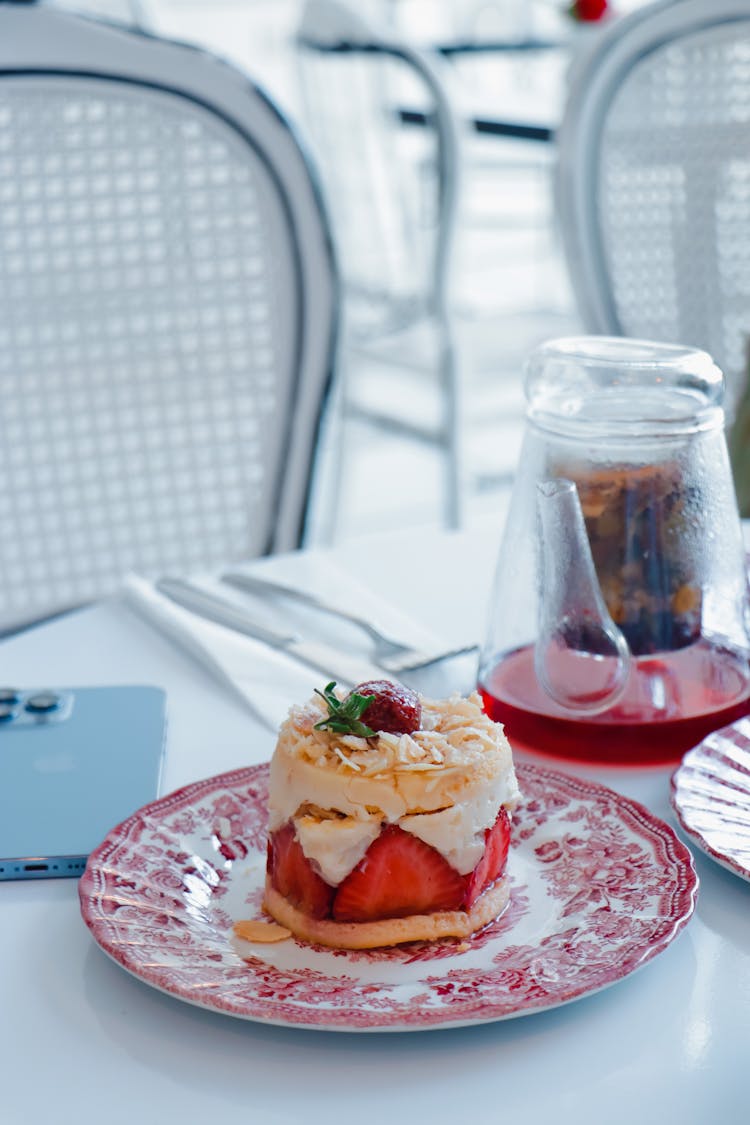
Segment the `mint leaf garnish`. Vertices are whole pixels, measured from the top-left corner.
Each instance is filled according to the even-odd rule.
[[[363,695],[352,691],[344,700],[340,700],[334,693],[336,682],[330,682],[321,693],[318,689],[314,691],[324,700],[328,709],[328,716],[314,725],[315,730],[328,730],[341,734],[351,734],[365,738],[374,737],[378,733],[360,721],[361,715],[375,698],[375,694]]]

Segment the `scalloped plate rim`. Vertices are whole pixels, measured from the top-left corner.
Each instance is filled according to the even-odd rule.
[[[154,800],[112,828],[105,838],[91,853],[84,873],[79,882],[81,913],[94,941],[109,959],[137,980],[161,993],[206,1011],[271,1026],[321,1031],[350,1032],[408,1032],[448,1029],[498,1022],[552,1010],[612,987],[646,965],[669,946],[687,925],[695,910],[699,884],[691,853],[669,825],[641,803],[597,782],[532,763],[516,763],[516,772],[544,778],[551,783],[573,784],[585,795],[614,798],[616,804],[632,810],[652,831],[663,838],[669,838],[675,853],[675,864],[680,863],[691,878],[682,889],[683,902],[669,932],[643,949],[637,963],[602,983],[573,986],[567,994],[550,1002],[529,1003],[510,1011],[468,1015],[434,1012],[435,1018],[428,1022],[375,1022],[366,1026],[334,1022],[331,1017],[347,1013],[327,1012],[328,1018],[320,1022],[277,1017],[252,1011],[239,1011],[216,1002],[216,998],[204,999],[186,991],[164,985],[127,962],[124,952],[112,947],[95,932],[96,919],[90,916],[90,896],[86,895],[91,871],[115,837],[123,837],[133,823],[166,807],[223,786],[230,787],[268,769],[268,761],[228,771],[186,784]],[[481,995],[475,1003],[481,1007]]]
[[[706,744],[720,738],[727,738],[737,732],[738,723],[747,722],[746,717],[708,734],[701,742],[686,753],[679,766],[675,769],[670,778],[670,803],[679,825],[686,835],[707,857],[746,882],[750,882],[750,866],[744,866],[732,857],[715,848],[701,831],[689,823],[688,815],[679,802],[681,776],[683,779],[693,765],[694,760],[699,759],[704,766],[710,761],[710,757],[704,761],[701,754]],[[713,775],[708,770],[705,775],[713,779]],[[748,798],[748,810],[750,813],[750,792]]]

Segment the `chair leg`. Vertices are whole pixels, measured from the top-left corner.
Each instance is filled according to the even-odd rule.
[[[443,410],[442,431],[444,486],[444,523],[448,530],[459,530],[465,523],[465,493],[464,422],[463,391],[458,352],[449,318],[444,314],[438,320],[439,356],[439,377]]]
[[[458,351],[449,315],[443,314],[435,317],[437,344],[437,374],[441,405],[441,421],[436,443],[442,460],[441,471],[443,478],[441,508],[443,526],[450,531],[464,527],[466,491],[465,482],[463,391]],[[351,460],[351,415],[348,409],[348,392],[351,375],[352,353],[345,339],[339,346],[337,369],[331,394],[323,436],[323,451],[316,484],[315,510],[310,522],[311,530],[310,543],[325,546],[333,545],[340,538],[345,472]]]

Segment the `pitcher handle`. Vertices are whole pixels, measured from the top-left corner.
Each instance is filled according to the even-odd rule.
[[[538,569],[539,593],[539,619],[534,664],[538,682],[554,701],[571,712],[594,714],[614,705],[624,693],[630,670],[631,654],[624,636],[611,617],[598,582],[576,484],[562,477],[541,481],[537,486],[540,564]]]

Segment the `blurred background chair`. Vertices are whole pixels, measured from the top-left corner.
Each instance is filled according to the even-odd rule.
[[[462,390],[449,290],[459,188],[458,124],[434,66],[423,53],[367,24],[358,13],[335,0],[307,0],[297,36],[303,116],[321,171],[335,235],[345,294],[340,393],[341,439],[347,438],[347,420],[358,416],[423,441],[434,443],[442,456],[442,511],[446,526],[460,526],[464,496],[462,434]],[[428,406],[409,395],[403,367],[425,374],[437,392]],[[428,128],[404,129],[399,118],[399,108],[415,101],[425,112]],[[374,378],[361,373],[355,382],[351,373],[355,355],[360,369],[363,356],[374,363]],[[333,529],[341,501],[340,490],[331,500]],[[339,466],[331,476],[341,487],[344,458],[340,448]]]
[[[570,323],[570,302],[551,231],[551,129],[520,125],[491,84],[483,104],[496,131],[482,135],[478,129],[466,78],[480,58],[485,71],[512,65],[517,55],[549,58],[559,42],[535,39],[529,52],[514,41],[436,43],[424,50],[394,30],[405,5],[373,0],[362,9],[338,0],[306,0],[297,37],[301,117],[321,171],[342,269],[346,314],[341,353],[343,441],[337,472],[336,516],[347,509],[347,471],[363,423],[380,426],[384,433],[426,442],[440,455],[443,478],[440,511],[444,525],[455,528],[465,521],[476,496],[510,485],[516,466],[524,407],[520,376],[524,355],[543,337],[562,334]],[[560,73],[559,60],[554,60],[553,78]]]
[[[727,375],[730,409],[736,403],[744,380],[750,311],[750,5],[744,0],[684,0],[651,4],[618,21],[597,42],[572,73],[568,105],[558,136],[558,198],[560,226],[572,284],[581,316],[588,331],[694,344],[709,351]]]
[[[0,10],[0,465],[4,526],[0,546],[0,626],[5,628],[112,592],[125,572],[185,571],[297,546],[303,536],[335,343],[338,287],[326,217],[307,158],[278,109],[242,74],[206,53],[44,7],[1,3]]]

